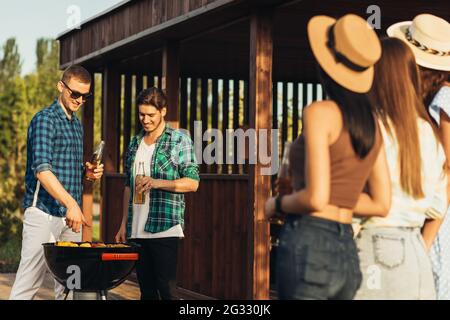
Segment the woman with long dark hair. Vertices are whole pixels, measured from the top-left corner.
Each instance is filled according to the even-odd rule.
[[[303,110],[303,128],[301,136],[293,142],[290,154],[291,173],[294,190],[292,194],[269,199],[266,204],[266,214],[268,218],[277,213],[285,216],[285,223],[281,232],[277,261],[278,294],[281,299],[352,299],[360,285],[361,274],[351,223],[355,205],[370,207],[373,214],[384,215],[390,207],[390,193],[389,176],[384,152],[380,152],[382,144],[379,128],[366,93],[370,90],[373,79],[373,66],[381,55],[380,43],[374,31],[367,27],[365,20],[355,15],[347,15],[337,20],[326,16],[315,16],[308,22],[308,35],[312,51],[318,63],[321,82],[329,100],[314,102]],[[369,179],[372,197],[362,196],[361,192]]]
[[[439,140],[438,132],[434,128],[418,94],[420,90],[420,80],[413,53],[401,40],[393,38],[382,39],[382,56],[375,66],[375,76],[372,92],[376,113],[382,123],[381,127],[390,173],[392,189],[392,205],[387,217],[373,217],[363,220],[361,230],[356,240],[359,252],[363,283],[356,296],[357,299],[405,299],[412,300],[435,299],[435,289],[430,261],[421,231],[427,219],[441,219],[445,213],[447,206],[446,188],[447,180],[443,167],[445,160],[445,155]],[[365,214],[364,208],[355,208],[355,214]]]

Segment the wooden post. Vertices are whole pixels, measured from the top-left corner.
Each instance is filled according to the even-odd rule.
[[[256,129],[257,135],[260,129],[270,129],[272,122],[272,55],[273,49],[272,26],[272,13],[268,10],[261,10],[251,14],[250,25],[250,65],[249,88],[249,126]],[[251,273],[249,290],[251,290],[249,299],[269,299],[269,270],[270,232],[269,225],[264,216],[264,204],[270,195],[271,185],[271,175],[261,175],[261,166],[258,159],[258,164],[250,166],[249,200],[250,210],[249,217],[253,231],[250,235],[249,241],[251,256]],[[267,137],[269,151],[271,144],[270,131]],[[258,151],[261,143],[258,137]]]
[[[90,89],[93,95],[84,105],[82,111],[82,119],[84,135],[83,138],[83,155],[84,163],[91,160],[93,150],[94,136],[94,113],[95,77],[94,73],[91,73],[92,80]],[[82,241],[92,241],[92,227],[93,205],[93,182],[88,181],[83,177],[82,211],[87,222],[88,222],[89,226],[82,226]]]
[[[118,172],[120,160],[120,99],[121,89],[120,91],[121,82],[120,74],[110,66],[106,66],[103,73],[102,94],[102,138],[105,142],[104,165],[105,172],[102,181],[102,204],[101,227],[101,238],[105,241],[113,241],[114,227],[117,223],[117,218],[121,219],[122,213],[122,208],[117,208],[114,204],[115,199],[108,197],[106,185],[108,182],[108,176]]]
[[[142,92],[143,88],[143,76],[140,74],[136,74],[135,78],[135,82],[136,98]],[[135,109],[135,117],[134,122],[135,120],[135,134],[137,135],[142,129],[142,127],[139,116],[139,107],[136,100]]]
[[[124,113],[123,126],[124,130],[123,149],[124,150],[122,159],[123,163],[123,168],[125,168],[126,154],[127,149],[131,139],[131,129],[132,99],[132,78],[131,74],[126,74],[124,84],[125,88],[124,89]]]
[[[168,107],[165,119],[174,128],[180,128],[179,103],[179,77],[180,73],[179,64],[179,46],[178,42],[172,41],[168,41],[164,44],[162,59],[162,79],[161,88],[166,93],[168,101]]]

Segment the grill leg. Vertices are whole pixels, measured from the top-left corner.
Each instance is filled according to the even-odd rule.
[[[102,290],[101,289],[100,294],[101,300],[107,300],[106,295],[106,291]]]
[[[70,292],[70,289],[66,288],[65,288],[63,293],[65,296],[64,295],[64,300],[67,300],[67,298]]]

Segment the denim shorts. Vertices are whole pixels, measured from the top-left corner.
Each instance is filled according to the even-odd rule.
[[[353,299],[362,281],[362,275],[359,268],[359,260],[356,246],[353,237],[353,232],[351,224],[344,224],[307,215],[288,215],[280,236],[280,243],[277,256],[277,264],[278,294],[280,299],[319,300],[333,299],[340,300],[349,300]]]
[[[436,294],[431,263],[422,237],[420,228],[390,227],[372,227],[366,229],[362,229],[356,240],[360,261],[360,268],[363,274],[363,282],[354,299],[361,300],[436,300]]]

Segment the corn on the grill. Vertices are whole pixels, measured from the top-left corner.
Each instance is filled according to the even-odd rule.
[[[125,248],[130,247],[127,245],[122,243],[112,244],[107,244],[100,242],[89,243],[89,242],[80,243],[80,244],[73,242],[62,241],[58,241],[55,245],[61,247],[75,247],[96,248]]]
[[[73,242],[56,242],[56,246],[67,247],[78,247],[78,244]]]

